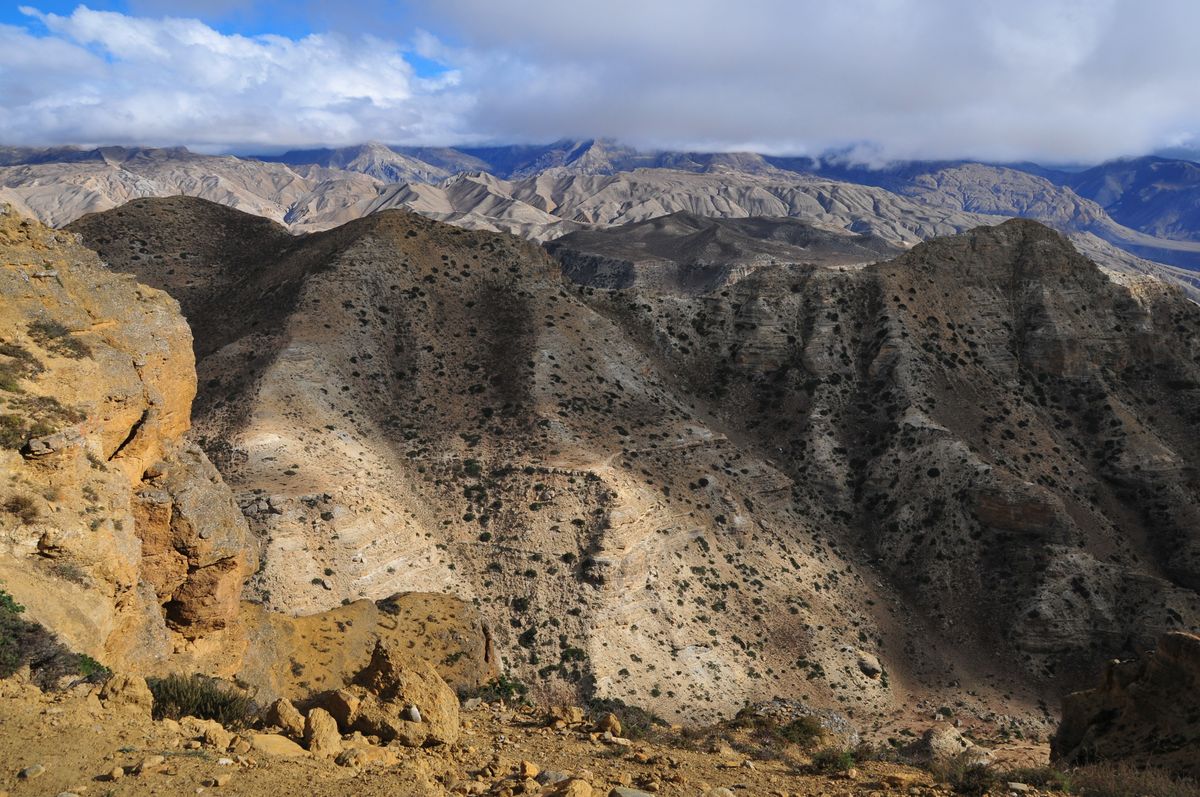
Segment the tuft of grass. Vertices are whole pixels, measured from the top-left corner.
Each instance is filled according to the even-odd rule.
[[[1193,779],[1177,777],[1166,771],[1152,768],[1140,769],[1130,764],[1115,762],[1100,762],[1086,765],[1073,770],[1069,774],[1071,792],[1082,797],[1200,797],[1200,783]]]
[[[179,719],[188,716],[214,720],[229,728],[242,728],[250,724],[258,715],[258,708],[249,694],[233,686],[200,674],[173,674],[162,678],[147,678],[147,684],[153,696],[153,715],[155,719]]]
[[[972,751],[965,751],[950,759],[936,761],[930,768],[931,774],[940,782],[949,785],[956,793],[970,797],[981,797],[1002,783],[1000,773],[985,764],[979,763],[977,754]]]
[[[57,321],[42,319],[28,324],[27,331],[30,338],[49,351],[62,356],[74,359],[79,359],[92,356],[92,351],[86,342],[75,337],[70,329]]]

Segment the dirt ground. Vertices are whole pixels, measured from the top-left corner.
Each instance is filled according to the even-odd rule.
[[[483,704],[463,712],[463,733],[457,745],[428,749],[394,748],[399,764],[358,769],[307,757],[281,757],[252,752],[239,756],[198,744],[173,722],[155,722],[133,707],[111,708],[96,698],[93,686],[53,695],[11,680],[0,683],[0,795],[176,795],[189,794],[337,796],[564,793],[517,775],[526,761],[542,773],[557,771],[588,782],[591,794],[607,795],[617,786],[663,795],[724,795],[722,787],[737,795],[786,795],[797,797],[903,794],[925,797],[951,794],[948,787],[934,784],[928,773],[898,764],[866,762],[847,775],[820,775],[807,772],[807,757],[791,749],[766,750],[751,758],[730,746],[688,742],[683,735],[665,733],[654,739],[612,745],[585,730],[548,728],[532,711],[510,709],[500,704]],[[163,760],[139,775],[138,764],[155,755]],[[22,777],[28,769],[45,768],[40,776]],[[114,779],[111,774],[119,768],[125,773]]]

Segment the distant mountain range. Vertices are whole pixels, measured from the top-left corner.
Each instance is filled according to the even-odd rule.
[[[113,208],[137,197],[187,195],[200,197],[278,221],[295,233],[324,230],[383,209],[401,207],[466,228],[506,231],[542,242],[579,230],[597,230],[681,212],[714,218],[792,217],[826,229],[868,234],[900,247],[1013,217],[1033,218],[1064,232],[1087,255],[1114,272],[1148,273],[1176,282],[1196,296],[1200,286],[1200,164],[1151,156],[1114,162],[1072,172],[1028,164],[997,165],[972,162],[909,162],[876,169],[832,159],[774,157],[752,153],[645,152],[602,139],[500,147],[454,148],[391,147],[373,142],[346,148],[305,150],[260,157],[207,156],[179,148],[0,148],[0,200],[58,227],[86,214]]]

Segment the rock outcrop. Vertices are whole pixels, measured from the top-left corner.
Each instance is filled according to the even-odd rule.
[[[249,640],[238,678],[252,687],[260,700],[268,701],[278,697],[299,702],[318,692],[343,687],[369,664],[380,641],[429,662],[452,690],[472,691],[496,679],[500,672],[490,633],[476,609],[455,596],[435,593],[401,593],[377,601],[361,600],[311,615],[295,617],[263,610],[260,606],[246,604],[243,615]],[[290,729],[300,718],[285,711],[271,722]]]
[[[0,217],[0,469],[9,476],[0,488],[0,533],[0,584],[28,609],[28,617],[53,630],[74,649],[124,669],[143,672],[190,664],[227,672],[236,660],[242,643],[237,618],[240,592],[254,557],[245,519],[205,454],[185,438],[196,387],[191,335],[175,301],[164,293],[108,271],[72,234],[53,231],[6,210]]]
[[[316,707],[309,713],[318,712],[331,716],[346,733],[354,731],[379,738],[386,743],[394,740],[408,747],[451,744],[458,740],[460,729],[458,698],[426,660],[413,655],[396,644],[378,642],[369,663],[355,678],[352,686],[314,697]]]
[[[1138,765],[1169,769],[1186,776],[1200,776],[1200,636],[1178,632],[1164,635],[1159,641],[1156,649],[1133,661],[1113,661],[1105,669],[1102,683],[1095,688],[1068,695],[1063,701],[1062,722],[1052,741],[1052,757],[1067,765],[1102,760],[1119,760]]]

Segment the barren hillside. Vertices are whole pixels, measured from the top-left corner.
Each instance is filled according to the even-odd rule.
[[[964,717],[1011,718],[1038,734],[1062,683],[1166,630],[1200,624],[1195,424],[1200,310],[1152,280],[1117,286],[1059,236],[1034,222],[1014,222],[919,246],[896,260],[855,269],[806,265],[764,266],[733,285],[692,296],[571,284],[543,251],[510,236],[459,229],[395,210],[289,242],[269,227],[197,200],[146,200],[74,225],[111,265],[158,286],[182,279],[196,263],[222,278],[196,281],[181,299],[195,331],[201,394],[194,417],[202,442],[235,491],[266,551],[251,591],[270,606],[298,613],[409,589],[453,592],[478,603],[506,667],[526,680],[558,680],[693,722],[732,712],[745,702],[784,695],[857,717],[884,721],[954,703]],[[144,230],[167,231],[151,246]]]

